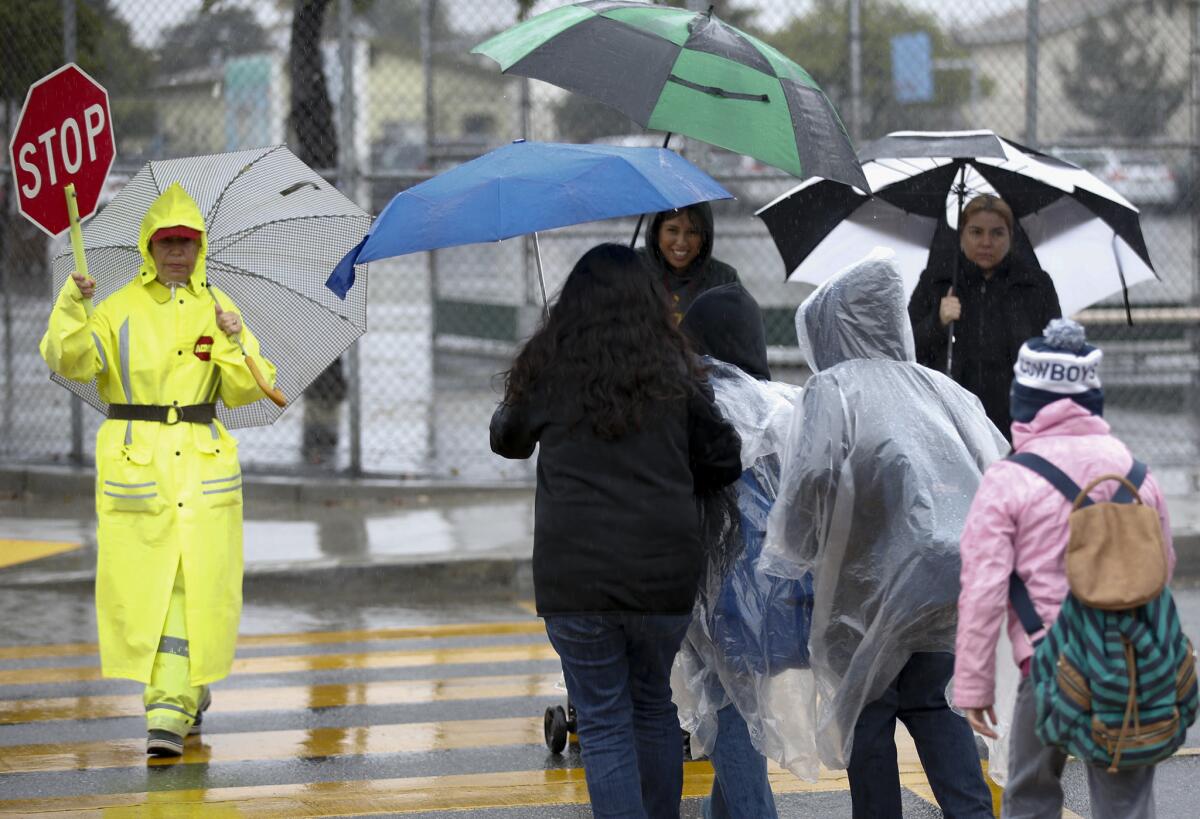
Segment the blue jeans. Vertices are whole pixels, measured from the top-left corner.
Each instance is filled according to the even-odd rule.
[[[767,774],[767,761],[752,744],[747,724],[734,705],[728,705],[718,711],[718,731],[711,757],[715,775],[711,795],[702,805],[703,819],[777,819],[776,807]]]
[[[577,729],[593,813],[597,819],[678,819],[682,789],[682,735],[670,688],[670,668],[691,619],[690,615],[647,615],[614,613],[587,615],[555,615],[545,617],[546,632],[562,663],[568,694],[577,714]]]
[[[901,793],[896,749],[894,739],[897,717],[902,721],[913,739],[928,780],[946,819],[976,818],[993,819],[991,796],[984,779],[973,734],[965,719],[952,711],[945,699],[945,689],[953,673],[954,659],[952,653],[914,653],[898,676],[880,698],[866,705],[856,723],[848,775],[855,819],[902,819]]]

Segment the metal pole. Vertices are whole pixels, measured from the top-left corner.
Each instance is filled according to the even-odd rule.
[[[436,142],[436,103],[434,91],[434,73],[433,56],[434,50],[433,23],[436,0],[420,0],[419,41],[423,88],[424,116],[424,155],[426,163],[432,167],[434,149]],[[426,407],[426,461],[429,472],[437,472],[437,406],[438,400],[435,371],[438,329],[438,255],[436,251],[426,253],[430,304],[429,333],[430,377]]]
[[[1190,179],[1195,180],[1200,179],[1200,0],[1191,0],[1189,12],[1191,42],[1189,71],[1190,69]],[[1189,190],[1190,201],[1193,272],[1195,279],[1191,300],[1192,304],[1200,307],[1200,193],[1193,188]],[[1193,372],[1188,403],[1192,408],[1195,435],[1200,437],[1200,372]],[[1193,327],[1188,331],[1191,336],[1191,346],[1194,356],[1200,357],[1200,328]],[[1193,476],[1194,481],[1200,482],[1200,472]]]
[[[977,128],[982,126],[979,109],[981,94],[981,87],[978,67],[973,56],[970,59],[970,100],[969,104],[972,118],[972,128]]]
[[[862,98],[861,10],[861,0],[849,0],[849,39],[850,83],[849,132],[852,140],[856,142],[861,140],[863,131]]]
[[[1025,105],[1025,143],[1032,148],[1038,145],[1038,132],[1037,111],[1038,107],[1039,17],[1039,0],[1027,0],[1026,84]]]
[[[426,163],[432,165],[436,141],[436,100],[434,91],[433,38],[433,23],[436,0],[421,0],[421,8],[419,32],[423,85],[424,121],[424,151]],[[436,329],[437,274],[436,252],[432,251],[428,254],[430,278],[430,290],[433,307],[432,313],[435,337]]]
[[[16,454],[13,432],[13,418],[15,399],[12,317],[12,294],[8,278],[8,266],[0,255],[0,288],[3,292],[3,315],[5,394],[3,413],[4,449],[11,447],[14,455]],[[10,197],[4,218],[4,229],[9,231],[8,241],[12,242],[14,234],[9,227],[17,216],[15,205],[15,197]],[[4,104],[5,128],[11,131],[16,114],[13,103],[7,100]],[[11,258],[13,253],[12,248],[6,248],[4,254]]]
[[[530,83],[527,78],[520,78],[519,110],[518,114],[520,139],[528,141],[530,137],[531,117],[531,94]],[[522,249],[522,276],[524,295],[524,304],[531,304],[534,297],[530,264],[530,257],[535,251],[533,241],[529,235],[523,235],[521,239]],[[538,261],[540,265],[540,255]]]
[[[354,57],[353,13],[351,0],[338,0],[339,45],[338,50],[341,73],[341,87],[338,123],[338,186],[347,196],[354,197],[357,181],[357,161],[354,135],[356,112]],[[360,369],[361,361],[357,342],[346,353],[349,375],[348,393],[349,429],[349,472],[356,475],[363,473],[362,448],[362,381]]]
[[[62,0],[63,30],[63,50],[64,62],[70,63],[76,61],[77,43],[76,18],[76,0]],[[79,465],[83,463],[83,409],[82,400],[76,395],[72,394],[70,402],[71,439],[70,462]]]

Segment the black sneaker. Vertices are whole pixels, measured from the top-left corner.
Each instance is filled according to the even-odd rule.
[[[157,757],[180,757],[183,752],[183,737],[166,730],[152,729],[148,731],[146,750],[147,755]]]
[[[196,716],[192,725],[189,730],[188,735],[198,735],[201,731],[201,727],[203,718],[203,714],[211,705],[212,700],[210,690],[206,685],[199,705]]]

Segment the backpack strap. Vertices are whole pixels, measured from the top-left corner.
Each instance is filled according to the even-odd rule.
[[[1073,505],[1082,490],[1067,475],[1047,460],[1033,453],[1012,453],[1007,459],[1029,468],[1050,483]],[[1044,624],[1038,615],[1023,581],[1014,569],[1009,578],[1009,599],[1023,627],[1031,637],[1044,628]],[[1139,490],[1147,474],[1147,466],[1135,458],[1126,479]],[[1127,487],[1123,483],[1111,501],[1118,503],[1129,503],[1134,500]],[[1082,506],[1092,505],[1091,498],[1085,498]]]
[[[1069,476],[1045,458],[1030,452],[1021,452],[1008,455],[1007,460],[1017,463],[1036,473],[1048,482],[1066,498],[1069,504],[1074,504],[1082,490]],[[1087,506],[1092,504],[1091,498],[1085,498],[1082,506]]]
[[[1048,482],[1063,495],[1070,504],[1074,503],[1081,491],[1080,487],[1060,469],[1044,458],[1031,452],[1022,452],[1009,455],[1007,459],[1028,468]],[[1009,578],[1009,598],[1014,610],[1027,633],[1031,636],[1044,629],[1044,623],[1036,611],[1024,582],[1014,569]],[[1091,502],[1089,497],[1083,504],[1088,506]]]
[[[1044,628],[1044,623],[1036,611],[1024,582],[1015,570],[1010,574],[1009,585],[1009,599],[1022,625],[1031,638],[1035,634]],[[1035,646],[1040,641],[1034,641]]]
[[[1136,489],[1140,489],[1147,473],[1147,467],[1144,463],[1134,459],[1126,478]],[[1132,503],[1134,499],[1127,486],[1120,484],[1118,489],[1112,498],[1112,502],[1119,503]]]

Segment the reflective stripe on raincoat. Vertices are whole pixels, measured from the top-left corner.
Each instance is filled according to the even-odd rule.
[[[208,424],[105,420],[98,431],[96,443],[98,546],[96,606],[103,675],[149,682],[177,567],[184,571],[192,685],[203,685],[224,677],[231,669],[241,608],[242,556],[242,493],[236,441],[218,420]],[[107,402],[183,406],[220,400],[232,408],[263,398],[235,343],[217,328],[213,294],[225,310],[237,311],[232,299],[207,283],[205,267],[206,239],[202,213],[181,186],[174,184],[148,209],[139,234],[143,263],[136,278],[87,314],[78,286],[69,277],[56,301],[40,350],[49,367],[61,376],[79,381],[96,380],[100,396]],[[196,265],[188,282],[171,288],[158,281],[148,242],[157,229],[181,224],[202,232]],[[273,382],[276,368],[259,354],[259,343],[245,326],[239,336],[247,354],[254,355],[266,379]]]

